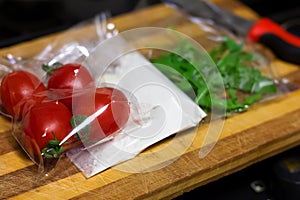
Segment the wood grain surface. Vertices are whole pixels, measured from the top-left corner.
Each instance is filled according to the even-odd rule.
[[[300,141],[300,92],[297,88],[300,83],[300,74],[299,67],[276,59],[271,64],[277,68],[280,75],[291,82],[293,90],[267,101],[256,104],[246,112],[234,115],[225,120],[201,124],[195,129],[180,133],[173,137],[168,138],[144,151],[140,155],[133,159],[104,171],[88,179],[66,158],[62,158],[62,161],[48,177],[38,177],[38,167],[29,160],[11,134],[11,121],[0,115],[0,199],[83,199],[170,199],[195,188],[228,175],[260,161],[298,145]],[[174,10],[164,5],[157,5],[149,8],[118,16],[110,19],[120,31],[147,26],[162,26],[176,22],[176,29],[185,33],[196,39],[198,38],[197,31],[187,31],[199,28],[184,19]],[[63,34],[63,32],[51,35],[9,47],[0,49],[0,56],[10,54],[24,58],[31,58]],[[258,19],[257,15],[245,6],[233,0],[214,0],[217,4],[249,19]],[[193,141],[187,149],[179,155],[173,152],[161,151],[169,144],[182,145],[182,141]],[[127,170],[129,165],[139,167],[140,162],[148,162],[152,165],[146,170],[138,173]],[[208,135],[215,122],[223,125],[221,134],[217,139]],[[86,26],[78,30],[75,35],[81,37],[88,37],[92,26]],[[160,157],[151,156],[154,152],[161,152]]]

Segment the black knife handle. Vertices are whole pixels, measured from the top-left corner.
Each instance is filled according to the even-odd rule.
[[[272,50],[277,57],[288,62],[294,63],[300,65],[300,37],[292,34],[283,29],[280,25],[273,21],[267,18],[262,18],[256,22],[250,29],[248,33],[247,39],[255,42],[259,42],[263,44]]]
[[[300,47],[299,47],[292,45],[276,35],[269,33],[261,36],[260,37],[258,40],[261,44],[263,44],[272,50],[275,55],[279,58],[285,61],[290,62],[295,64],[300,65]]]

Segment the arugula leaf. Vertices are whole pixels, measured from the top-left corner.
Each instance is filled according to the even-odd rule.
[[[230,38],[226,38],[220,45],[209,52],[209,56],[213,59],[222,77],[226,90],[226,98],[222,92],[223,91],[218,91],[218,84],[220,84],[213,76],[212,70],[209,66],[196,59],[195,56],[196,49],[187,43],[183,43],[174,51],[178,53],[166,53],[150,60],[154,65],[172,81],[183,91],[188,94],[192,92],[195,94],[195,102],[205,110],[210,111],[212,106],[222,108],[226,107],[226,113],[246,111],[248,107],[261,99],[264,94],[273,93],[277,93],[277,88],[272,79],[262,75],[258,69],[251,67],[250,62],[256,62],[257,57],[255,53],[243,51],[244,44],[239,44]],[[199,64],[199,68],[197,69],[190,63],[195,63]],[[203,76],[209,76],[208,82],[206,82]],[[213,88],[213,91],[209,91],[209,88]],[[179,56],[184,54],[185,58]]]

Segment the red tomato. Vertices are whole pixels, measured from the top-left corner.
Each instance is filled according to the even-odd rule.
[[[22,122],[23,138],[23,144],[28,153],[32,156],[41,155],[42,151],[44,157],[53,158],[57,157],[65,150],[71,147],[75,140],[74,136],[66,143],[62,147],[58,145],[60,141],[64,139],[72,130],[71,122],[72,114],[70,110],[62,103],[58,101],[51,101],[49,102],[44,102],[40,104],[33,106],[31,110],[25,115]]]
[[[117,132],[125,126],[129,118],[130,114],[130,106],[127,98],[124,93],[120,90],[114,88],[108,87],[103,87],[101,88],[97,88],[92,97],[91,93],[85,96],[80,97],[76,102],[76,104],[73,110],[75,115],[84,116],[90,116],[98,111],[103,111],[97,116],[97,120],[94,120],[91,124],[91,128],[88,139],[96,140],[100,140],[107,136]],[[94,99],[94,101],[89,101],[89,99]]]
[[[87,69],[83,66],[79,64],[71,63],[63,65],[54,71],[50,76],[48,82],[48,86],[47,86],[50,91],[50,99],[60,100],[62,102],[70,109],[72,109],[72,96],[75,95],[79,94],[81,89],[85,88],[94,87],[94,80],[93,78]]]
[[[128,120],[130,112],[130,107],[127,98],[124,94],[124,93],[117,89],[104,87],[102,88],[97,88],[95,96],[95,110],[98,110],[106,106],[108,107],[97,117],[97,119],[99,124],[103,131],[104,131],[105,135],[109,135],[115,132],[124,127]]]
[[[34,75],[28,72],[24,71],[15,71],[8,74],[2,79],[1,86],[1,98],[2,104],[9,114],[18,120],[22,119],[22,117],[27,111],[31,107],[47,98],[46,88],[42,82]]]

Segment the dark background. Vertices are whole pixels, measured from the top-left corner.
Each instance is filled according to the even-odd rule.
[[[113,16],[133,10],[139,2],[139,0],[0,0],[0,47],[8,46],[19,42],[62,30],[67,28],[83,20],[88,19],[103,11],[108,11]]]
[[[0,0],[0,48],[11,45],[47,34],[65,29],[78,22],[92,17],[98,13],[105,11],[109,11],[112,16],[118,15],[139,8],[161,2],[158,0]],[[256,11],[261,15],[271,17],[284,25],[288,25],[291,31],[298,31],[299,27],[299,21],[300,9],[299,0],[286,0],[282,1],[278,0],[239,0]],[[289,25],[292,19],[294,20],[293,24],[293,28]],[[297,25],[294,25],[296,21]]]

